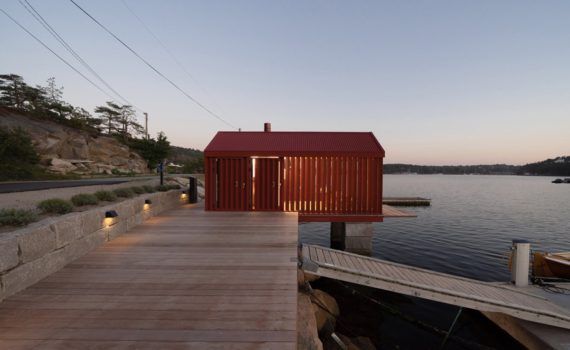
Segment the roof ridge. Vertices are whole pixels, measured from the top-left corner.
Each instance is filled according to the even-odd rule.
[[[325,155],[344,154],[354,156],[384,156],[385,151],[372,132],[354,131],[276,131],[272,132],[256,131],[219,131],[204,150],[205,153],[214,152],[219,154],[247,156],[248,155],[291,155],[314,154]]]
[[[349,134],[353,133],[360,134],[374,134],[370,131],[273,131],[269,132],[261,131],[218,131],[218,133],[232,133],[236,134],[251,133],[270,134],[283,133],[335,133],[344,133]]]

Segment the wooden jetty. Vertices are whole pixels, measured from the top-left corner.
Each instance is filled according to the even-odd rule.
[[[152,219],[90,253],[33,286],[0,302],[0,349],[180,349],[184,348],[235,349],[267,348],[272,349],[295,349],[297,342],[296,328],[297,310],[297,249],[298,221],[296,213],[265,212],[206,212],[201,208],[189,205]]]
[[[431,206],[431,199],[424,198],[420,197],[383,197],[383,204],[394,206],[408,206],[412,207],[425,206]]]
[[[542,324],[528,321],[513,317],[502,313],[490,312],[481,312],[488,318],[530,350],[541,350],[554,349],[566,350],[570,349],[570,332],[564,329],[557,328]],[[532,285],[522,288],[524,292],[543,297],[565,309],[570,309],[570,297],[567,293],[570,288],[570,283],[556,283],[556,287],[544,288],[540,286]]]
[[[570,311],[550,301],[545,297],[504,285],[473,280],[358,255],[346,252],[310,245],[303,245],[303,270],[321,276],[389,291],[481,311],[505,314],[516,318],[566,329],[570,329]]]

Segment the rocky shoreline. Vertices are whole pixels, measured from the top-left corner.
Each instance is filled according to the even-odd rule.
[[[370,338],[362,335],[355,335],[349,336],[341,333],[337,326],[341,315],[339,306],[335,298],[323,290],[319,289],[313,289],[312,284],[319,279],[319,277],[303,271],[299,268],[298,273],[298,349],[317,350],[328,349],[351,350],[374,350],[376,347]]]

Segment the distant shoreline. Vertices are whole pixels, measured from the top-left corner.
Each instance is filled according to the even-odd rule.
[[[563,156],[534,163],[530,163],[525,165],[510,165],[504,164],[482,165],[449,165],[439,166],[433,165],[395,164],[384,164],[384,174],[414,174],[423,175],[432,174],[455,175],[510,175],[533,176],[547,176],[570,177],[570,156]]]

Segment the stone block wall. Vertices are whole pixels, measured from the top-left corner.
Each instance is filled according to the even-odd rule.
[[[145,220],[162,212],[179,206],[187,201],[181,200],[181,190],[170,190],[172,191],[146,194],[121,202],[84,211],[46,219],[15,231],[0,234],[0,301],[32,285],[94,249],[105,242],[114,238],[140,224]],[[111,219],[105,219],[105,212],[109,210],[117,210],[118,217]],[[145,207],[145,199],[150,199],[153,203]]]

